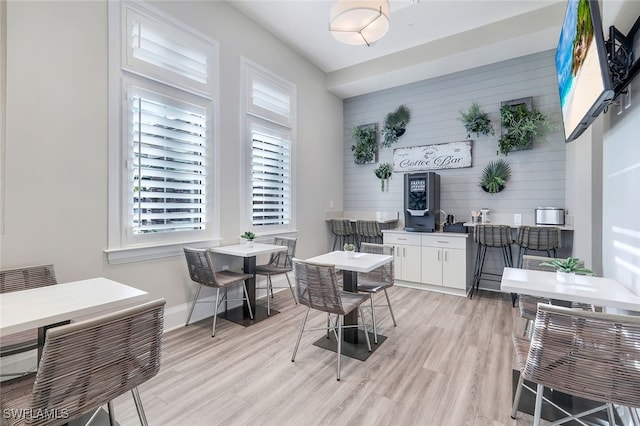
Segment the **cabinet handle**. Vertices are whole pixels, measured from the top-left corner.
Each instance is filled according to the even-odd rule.
[[[444,260],[445,258],[445,262],[448,262],[448,251],[446,251],[444,253],[445,255]]]
[[[403,247],[403,257],[406,257],[406,249],[407,248]]]
[[[441,259],[440,253],[442,252],[438,251],[437,254],[437,260],[440,261]]]
[[[437,242],[441,244],[448,244],[451,242],[447,241],[442,241],[438,240]]]

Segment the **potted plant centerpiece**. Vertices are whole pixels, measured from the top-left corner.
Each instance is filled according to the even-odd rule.
[[[557,279],[560,282],[567,283],[571,283],[575,282],[575,274],[593,275],[594,273],[589,269],[582,267],[582,262],[577,258],[569,257],[566,259],[554,259],[548,262],[544,262],[540,263],[540,266],[544,266],[551,267],[556,269]]]
[[[489,162],[483,170],[481,178],[480,185],[484,191],[493,194],[502,191],[510,177],[511,171],[509,164],[505,161],[499,158],[498,160]]]
[[[343,247],[344,250],[348,259],[350,259],[354,258],[356,246],[355,245],[350,243],[346,243]]]
[[[247,244],[249,247],[253,247],[254,243],[254,239],[255,239],[257,235],[250,231],[245,231],[241,236],[241,238],[243,238],[247,240]]]

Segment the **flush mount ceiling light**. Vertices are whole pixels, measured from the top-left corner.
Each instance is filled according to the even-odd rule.
[[[341,42],[352,45],[361,45],[366,44],[367,46],[383,37],[387,32],[389,28],[389,0],[339,0],[331,7],[329,29],[334,37]]]

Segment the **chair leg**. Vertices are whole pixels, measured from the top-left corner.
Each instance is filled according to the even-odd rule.
[[[298,303],[292,284],[288,275],[288,273],[285,273],[285,276],[288,282],[289,287],[293,297],[295,304],[299,304]]]
[[[270,299],[269,294],[271,291],[271,297],[273,297],[271,279],[271,275],[267,273],[267,287],[266,291],[267,307],[267,315],[270,316]]]
[[[291,361],[294,362],[295,358],[299,345],[305,326],[308,316],[310,309],[310,307],[308,307],[305,314],[303,321],[301,325],[299,333],[298,338],[295,345]]]
[[[250,317],[253,321],[254,318],[251,306],[249,302],[248,292],[246,287],[246,283],[244,281],[242,282],[245,298],[246,299],[250,315]],[[267,298],[268,300],[268,297]]]
[[[372,324],[374,336],[374,343],[376,344],[378,343],[377,334],[377,330],[375,316],[374,305],[373,294],[370,294],[370,302],[371,310]]]
[[[140,397],[137,387],[134,387],[131,391],[132,393],[137,412],[142,426],[147,426],[148,424]]]
[[[108,409],[109,419],[110,426],[117,426],[117,424],[115,420],[115,413],[113,405],[113,401],[109,401],[107,404]]]
[[[384,292],[390,312],[391,317],[395,328],[397,325],[392,308],[388,294],[386,288],[383,288]]]
[[[190,320],[196,304],[197,300],[198,297],[202,287],[203,286],[199,285],[196,293],[191,305],[189,313],[185,326],[189,325],[189,322]]]
[[[616,426],[615,418],[614,414],[613,405],[612,403],[608,403],[607,406],[607,412],[609,423],[609,425],[614,426]]]
[[[368,351],[372,353],[372,350],[370,342],[369,335],[367,327],[366,322],[363,315],[362,306],[360,305],[358,309],[359,309],[360,317],[362,321],[364,329],[365,338],[367,343]]]
[[[337,380],[340,381],[341,359],[342,342],[343,330],[344,320],[342,315],[338,315],[338,327],[337,350]]]
[[[511,417],[512,419],[516,419],[516,417],[520,400],[521,396],[524,379],[522,373],[520,373],[519,378],[516,389],[516,391],[512,407]]]
[[[534,426],[540,426],[541,413],[542,405],[543,394],[544,390],[544,386],[540,384],[537,384],[536,395],[535,407],[534,416]]]
[[[218,306],[219,302],[220,288],[217,288],[216,291],[216,300],[215,304],[213,321],[212,332],[212,337],[214,337],[217,317]]]

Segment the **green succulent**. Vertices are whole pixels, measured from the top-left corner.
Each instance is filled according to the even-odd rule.
[[[245,233],[241,235],[241,238],[244,238],[250,241],[254,240],[256,238],[256,234],[250,231],[246,231]]]
[[[510,165],[505,161],[501,159],[490,162],[484,167],[481,178],[480,185],[490,193],[498,193],[505,185],[511,175]]]
[[[343,247],[344,251],[355,251],[356,247],[354,244],[347,243],[346,245],[345,243]]]
[[[590,275],[595,274],[590,269],[584,268],[580,266],[580,260],[577,258],[570,257],[566,259],[554,259],[548,262],[544,262],[540,263],[540,266],[552,267],[559,271],[570,273],[574,273]]]
[[[468,110],[460,110],[461,117],[458,119],[463,122],[467,133],[467,138],[471,137],[471,133],[476,133],[476,136],[485,135],[495,135],[495,131],[487,113],[483,112],[477,102],[474,100]]]

